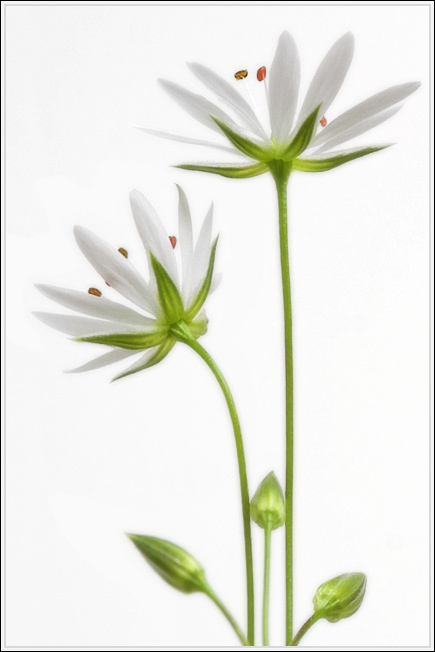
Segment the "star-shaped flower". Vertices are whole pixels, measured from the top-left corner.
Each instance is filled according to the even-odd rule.
[[[239,71],[233,84],[205,66],[197,63],[188,64],[193,74],[231,110],[231,115],[213,102],[170,81],[159,80],[165,91],[190,115],[205,126],[227,138],[227,145],[175,135],[140,127],[143,131],[162,137],[244,154],[247,159],[243,164],[181,165],[182,168],[210,172],[233,178],[245,178],[264,173],[281,161],[291,169],[311,172],[324,171],[383,148],[387,145],[364,146],[341,150],[335,148],[384,122],[400,109],[398,103],[417,89],[420,84],[413,82],[391,87],[372,96],[328,122],[326,115],[345,78],[353,57],[354,41],[352,34],[348,32],[338,40],[327,53],[315,74],[300,109],[297,113],[300,76],[300,62],[295,42],[287,31],[280,37],[269,75],[264,66],[257,71],[257,82],[264,86],[270,124],[263,124],[258,114],[247,100],[236,90],[235,84],[247,84],[248,71]]]
[[[189,206],[184,192],[179,187],[179,244],[182,267],[181,281],[174,249],[177,243],[175,236],[169,236],[153,207],[139,191],[135,190],[130,195],[133,216],[147,255],[150,278],[148,283],[128,259],[128,252],[122,248],[117,250],[89,230],[79,226],[74,229],[76,241],[82,252],[107,284],[138,308],[132,308],[104,297],[98,288],[90,288],[88,293],[40,284],[36,286],[41,292],[64,307],[87,316],[80,316],[39,312],[34,313],[42,322],[73,337],[78,341],[102,344],[112,348],[109,352],[72,371],[87,371],[120,361],[146,349],[134,364],[114,379],[120,378],[152,366],[161,361],[169,352],[177,341],[196,339],[207,331],[207,319],[202,308],[212,285],[217,238],[211,243],[213,205],[209,209],[194,248]]]

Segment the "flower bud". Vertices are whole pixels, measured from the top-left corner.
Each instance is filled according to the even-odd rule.
[[[313,599],[315,614],[318,618],[325,618],[330,622],[336,622],[344,618],[352,616],[360,607],[365,593],[366,585],[366,576],[362,573],[347,573],[332,579],[321,585],[318,589]]]
[[[250,509],[252,519],[262,528],[273,530],[283,525],[285,521],[285,500],[280,485],[273,471],[267,475],[258,488],[251,502]]]
[[[168,541],[153,537],[132,534],[128,534],[128,536],[148,562],[161,577],[173,587],[185,593],[200,592],[204,592],[208,587],[205,577],[204,571],[197,561],[185,550]]]

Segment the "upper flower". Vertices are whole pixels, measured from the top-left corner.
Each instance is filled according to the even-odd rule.
[[[297,111],[300,77],[300,62],[295,42],[287,31],[280,38],[269,74],[264,66],[257,71],[256,82],[264,86],[270,124],[263,124],[258,114],[251,105],[235,88],[235,84],[248,84],[248,71],[237,71],[233,84],[199,63],[188,64],[193,74],[231,110],[231,115],[204,97],[187,90],[170,81],[160,80],[165,91],[191,116],[212,130],[225,135],[233,147],[224,146],[218,143],[182,137],[141,127],[146,132],[167,138],[244,154],[249,159],[242,164],[218,165],[181,165],[182,168],[206,171],[236,178],[255,176],[273,168],[274,161],[283,161],[291,169],[313,172],[327,170],[386,146],[367,146],[338,151],[334,148],[382,123],[399,110],[398,103],[417,89],[420,83],[408,83],[391,87],[370,97],[332,120],[327,113],[345,78],[353,57],[354,41],[351,33],[347,33],[338,40],[327,53],[316,72],[298,112]]]
[[[33,313],[43,322],[82,341],[107,345],[113,349],[73,371],[88,371],[119,361],[146,349],[135,363],[115,379],[134,373],[160,362],[169,352],[177,340],[196,339],[207,331],[207,319],[202,307],[211,288],[217,239],[211,244],[212,217],[213,209],[211,205],[194,248],[191,219],[187,198],[179,187],[179,245],[182,267],[181,281],[174,250],[178,239],[174,236],[169,236],[153,207],[139,191],[135,190],[130,194],[131,206],[136,226],[145,248],[149,265],[149,283],[145,280],[128,259],[128,252],[122,248],[117,250],[89,230],[79,226],[74,229],[76,241],[82,252],[107,284],[137,306],[138,310],[105,298],[97,288],[89,288],[88,293],[44,285],[35,286],[46,296],[67,308],[91,317],[39,312]]]

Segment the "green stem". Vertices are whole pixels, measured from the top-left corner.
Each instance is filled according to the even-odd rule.
[[[291,645],[293,634],[293,445],[293,360],[292,337],[292,315],[288,239],[287,214],[287,187],[290,171],[288,166],[277,164],[271,171],[275,181],[278,198],[280,254],[284,313],[285,361],[285,368],[286,388],[285,392],[286,404],[286,480],[285,495],[286,503],[285,544],[286,556],[285,560],[286,574],[286,646]]]
[[[271,528],[269,527],[264,529],[265,537],[264,571],[263,603],[263,646],[269,646],[268,635],[268,623],[269,601],[269,591],[270,569],[270,554],[271,532]]]
[[[226,381],[220,370],[212,358],[204,348],[194,338],[187,338],[182,340],[198,353],[210,368],[217,380],[224,394],[229,411],[233,427],[237,454],[239,472],[244,530],[247,585],[247,611],[248,633],[247,637],[250,645],[254,645],[254,589],[253,566],[251,534],[250,509],[250,504],[247,475],[242,434],[239,420],[233,397]]]
[[[297,646],[302,638],[311,627],[319,618],[314,613],[306,622],[295,636],[293,640],[290,644],[292,646]]]
[[[205,592],[210,598],[217,606],[232,626],[243,646],[250,646],[250,644],[235,620],[232,616],[228,610],[215,594],[209,586]]]

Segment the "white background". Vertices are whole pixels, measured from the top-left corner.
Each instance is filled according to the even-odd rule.
[[[144,562],[123,533],[129,531],[165,537],[188,549],[205,566],[210,583],[244,627],[245,609],[243,540],[234,443],[228,415],[217,385],[204,363],[180,343],[159,366],[110,385],[115,367],[77,376],[61,372],[91,358],[94,351],[36,322],[30,311],[58,309],[32,287],[36,281],[80,289],[96,286],[111,296],[74,244],[71,227],[78,222],[129,251],[131,261],[144,270],[144,258],[129,211],[128,192],[137,186],[154,204],[170,232],[176,233],[177,181],[190,197],[196,229],[213,199],[215,203],[215,232],[221,232],[217,269],[223,272],[223,283],[208,303],[209,331],[201,341],[222,368],[235,395],[244,430],[251,494],[270,469],[284,480],[283,340],[276,210],[272,180],[267,176],[241,182],[169,168],[178,162],[213,160],[210,151],[147,136],[129,126],[131,122],[200,138],[210,134],[180,110],[156,83],[161,76],[200,91],[184,62],[198,60],[230,79],[239,69],[270,65],[280,32],[288,28],[299,46],[302,64],[302,93],[330,44],[350,29],[356,37],[355,56],[347,80],[327,116],[329,120],[364,98],[391,85],[420,79],[422,86],[395,117],[355,143],[395,142],[395,147],[322,175],[294,174],[290,185],[290,239],[294,311],[296,468],[295,475],[295,625],[300,626],[311,613],[311,600],[319,584],[343,572],[362,571],[369,577],[365,602],[356,616],[334,625],[321,620],[304,639],[306,646],[428,646],[428,114],[429,8],[425,6],[85,6],[7,6],[7,365],[7,646],[236,646],[232,630],[204,595],[184,596],[164,584]],[[271,601],[271,646],[284,644],[283,530],[273,537]],[[262,536],[253,525],[258,612],[260,616]]]

